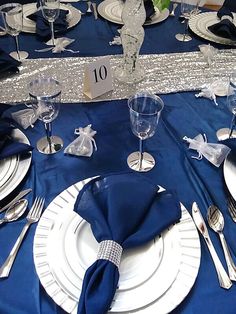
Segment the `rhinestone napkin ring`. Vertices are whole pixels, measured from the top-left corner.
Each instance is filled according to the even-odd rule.
[[[120,263],[122,252],[123,250],[121,245],[118,243],[112,240],[104,240],[106,241],[101,241],[99,244],[99,250],[98,252],[97,259],[103,259],[108,260],[114,264],[115,264],[118,268]]]

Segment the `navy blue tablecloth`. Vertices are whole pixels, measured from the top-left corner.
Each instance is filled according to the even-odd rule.
[[[176,190],[179,198],[189,211],[193,201],[197,201],[205,218],[207,206],[212,203],[218,205],[222,211],[225,218],[225,234],[235,259],[236,249],[235,234],[236,226],[229,216],[226,204],[226,190],[224,182],[222,167],[217,168],[204,159],[200,161],[191,158],[193,152],[189,150],[187,144],[182,140],[183,136],[193,137],[200,133],[206,133],[209,142],[216,142],[216,129],[229,126],[231,116],[226,107],[226,101],[225,97],[218,99],[219,106],[215,106],[213,102],[207,99],[196,99],[194,93],[189,92],[161,96],[165,104],[155,135],[144,142],[144,148],[154,156],[157,163],[154,169],[144,175],[154,182],[167,188]],[[62,151],[52,156],[46,156],[38,153],[36,148],[33,152],[33,162],[28,174],[18,189],[33,187],[33,192],[28,197],[30,203],[37,194],[46,195],[46,206],[58,194],[72,184],[82,179],[96,175],[104,175],[110,173],[127,171],[128,167],[126,162],[127,156],[138,148],[138,139],[131,133],[127,104],[127,100],[85,104],[67,104],[61,105],[61,111],[54,125],[54,133],[62,137],[66,147],[74,138],[74,128],[83,127],[90,123],[97,132],[95,137],[98,148],[91,158],[67,156]],[[9,278],[0,280],[0,313],[45,313],[50,314],[63,313],[46,293],[40,284],[33,265],[32,244],[36,225],[32,227],[20,250]],[[195,285],[185,300],[172,312],[181,314],[198,313],[219,313],[219,307],[226,314],[234,314],[236,289],[235,284],[228,292],[220,288],[214,267],[205,245],[201,238],[202,250],[201,265]],[[5,259],[25,221],[18,221],[0,229],[0,264]],[[38,121],[34,128],[28,128],[25,132],[34,147],[44,131],[42,123]],[[222,261],[225,266],[222,250],[217,235],[210,230],[210,234]],[[4,113],[9,116],[10,112],[19,109],[17,105]],[[30,275],[23,278],[23,272],[25,268]]]
[[[225,218],[225,235],[232,252],[234,260],[236,260],[236,243],[235,239],[236,225],[231,219],[227,210],[226,197],[227,192],[224,181],[222,166],[217,168],[204,159],[200,161],[191,158],[193,153],[182,139],[185,136],[192,138],[201,133],[206,133],[209,142],[217,142],[216,131],[220,128],[230,126],[231,115],[226,106],[226,97],[216,99],[220,106],[216,106],[210,99],[196,98],[193,92],[160,95],[165,104],[155,135],[144,142],[144,148],[154,156],[157,163],[153,170],[143,175],[163,187],[176,190],[179,198],[190,212],[193,201],[198,203],[204,217],[208,206],[212,203],[219,206]],[[62,191],[71,185],[83,179],[96,175],[104,175],[128,170],[126,159],[129,154],[138,149],[138,140],[131,132],[127,104],[127,100],[97,102],[62,105],[58,118],[53,123],[53,133],[63,137],[65,147],[74,139],[74,129],[91,124],[93,129],[97,131],[95,138],[98,148],[91,158],[67,156],[62,152],[49,156],[42,155],[34,148],[31,168],[21,184],[0,205],[4,204],[20,190],[31,187],[34,191],[27,196],[30,205],[36,195],[46,195],[46,206]],[[33,239],[36,225],[32,225],[21,247],[8,279],[0,279],[0,314],[64,314],[65,312],[57,306],[41,285],[33,264]],[[35,53],[35,49],[45,48],[45,44],[32,34],[20,34],[20,46],[29,52],[30,58],[73,56],[94,56],[123,53],[121,46],[109,46],[109,42],[113,39],[120,27],[101,18],[95,21],[92,15],[85,15],[76,27],[67,32],[66,36],[77,40],[68,48],[81,51],[77,54],[65,53],[61,54],[43,53]],[[210,256],[204,243],[201,238],[202,253],[200,270],[195,284],[187,297],[172,313],[177,314],[221,313],[234,314],[236,289],[234,285],[228,292],[219,287],[217,276]],[[190,43],[177,42],[174,35],[184,29],[176,16],[156,25],[146,27],[145,39],[140,53],[165,53],[198,50],[198,45],[207,42],[195,36]],[[9,253],[25,222],[22,220],[0,227],[0,266]],[[34,147],[45,131],[41,121],[37,121],[34,128],[23,130]],[[14,48],[13,38],[3,35],[0,39],[0,47],[9,53]],[[218,236],[209,230],[212,239],[221,260],[226,267]],[[11,111],[20,110],[25,106],[8,107],[0,104],[0,113],[4,110],[4,116],[10,116]],[[86,3],[80,2],[74,5],[85,11]],[[225,48],[224,46],[215,45],[216,47]]]
[[[115,24],[108,21],[99,16],[98,20],[95,21],[93,14],[86,14],[81,16],[80,22],[74,27],[70,28],[64,36],[74,39],[76,40],[68,48],[72,49],[75,51],[79,50],[79,53],[72,54],[71,52],[56,53],[48,52],[40,53],[35,51],[35,49],[42,49],[47,47],[41,38],[29,33],[21,33],[19,37],[20,47],[22,50],[26,50],[29,54],[29,58],[62,57],[85,56],[99,56],[113,54],[122,54],[122,46],[112,45],[110,47],[109,42],[113,40],[114,36],[120,35],[117,30],[121,28],[121,25]],[[145,26],[145,35],[144,42],[141,48],[140,54],[161,53],[180,52],[195,51],[199,50],[198,45],[209,42],[192,33],[193,40],[189,42],[180,42],[175,39],[176,33],[183,33],[185,26],[180,22],[178,17],[180,13],[180,4],[176,10],[176,16],[168,18],[162,22],[154,25]],[[15,48],[13,39],[8,36],[2,36],[0,39],[0,47],[4,47],[4,50],[9,53],[11,51]],[[82,1],[75,3],[70,3],[74,6],[85,12],[87,8],[87,3]],[[231,48],[231,47],[213,43],[211,44],[218,48]],[[96,0],[97,4],[101,2],[100,0]]]

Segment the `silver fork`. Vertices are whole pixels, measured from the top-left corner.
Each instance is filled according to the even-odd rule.
[[[40,197],[36,197],[34,202],[26,218],[27,222],[23,228],[21,233],[17,239],[9,255],[3,265],[1,266],[0,271],[0,278],[3,278],[8,277],[9,274],[15,259],[18,251],[26,233],[30,225],[37,222],[39,219],[41,215],[43,208],[45,199]]]
[[[236,202],[231,195],[229,195],[227,201],[228,209],[232,219],[233,219],[234,222],[236,222]]]

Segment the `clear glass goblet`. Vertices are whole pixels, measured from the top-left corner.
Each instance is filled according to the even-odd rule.
[[[8,34],[14,37],[16,45],[16,51],[11,51],[10,56],[17,60],[21,61],[22,60],[28,57],[28,53],[24,51],[20,51],[19,48],[19,43],[18,36],[21,31],[22,31],[23,25],[23,8],[21,4],[17,3],[11,3],[0,6],[0,10],[1,18],[3,22],[4,26],[5,29]]]
[[[51,41],[52,45],[55,45],[54,28],[54,23],[57,18],[58,18],[60,11],[60,0],[40,0],[42,14],[44,18],[45,19],[50,23],[51,31]]]
[[[128,100],[128,104],[130,115],[131,128],[134,135],[139,138],[139,151],[130,154],[127,159],[128,166],[133,170],[140,172],[145,172],[150,170],[154,167],[155,163],[155,159],[148,153],[143,151],[143,140],[144,140],[153,136],[155,132],[159,119],[162,110],[164,106],[164,104],[160,97],[156,96],[147,92],[139,92],[133,96]]]
[[[235,128],[236,124],[236,70],[234,70],[231,74],[229,78],[228,85],[227,100],[226,100],[228,108],[233,115],[231,120],[230,127],[228,128],[223,128],[219,129],[216,133],[218,140],[225,140],[229,138],[236,138],[236,132]]]
[[[57,118],[59,112],[61,93],[61,86],[59,82],[51,78],[40,78],[34,80],[30,83],[28,87],[31,100],[31,105],[35,112],[37,118],[44,122],[45,129],[46,133],[46,137],[41,138],[37,143],[37,147],[38,151],[44,154],[53,154],[59,151],[63,146],[63,141],[60,137],[52,135],[52,126],[51,122]]]
[[[229,83],[227,99],[227,104],[228,108],[232,113],[233,114],[230,126],[229,133],[229,138],[234,137],[235,137],[235,133],[233,136],[234,128],[235,130],[236,118],[236,70],[234,70],[229,79]]]
[[[182,41],[187,42],[192,40],[192,38],[188,33],[187,35],[188,30],[189,20],[191,16],[191,15],[196,9],[196,4],[192,3],[192,1],[190,0],[181,0],[181,15],[184,19],[185,29],[183,34],[181,33],[176,34],[175,37],[178,41]]]

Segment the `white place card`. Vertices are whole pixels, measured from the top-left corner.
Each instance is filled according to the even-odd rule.
[[[112,78],[110,66],[110,62],[109,57],[103,57],[87,65],[86,66],[84,76],[84,80],[83,93],[92,99],[104,94],[105,93],[112,90],[113,88],[112,82]]]

